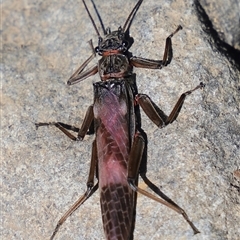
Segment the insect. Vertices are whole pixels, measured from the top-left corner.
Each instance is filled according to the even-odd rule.
[[[82,141],[86,134],[95,133],[96,137],[92,144],[92,151],[90,169],[87,184],[87,190],[60,219],[51,237],[53,239],[60,227],[71,214],[81,205],[99,188],[102,218],[105,235],[108,240],[118,239],[127,240],[133,239],[136,210],[136,198],[137,192],[167,206],[183,216],[193,230],[195,234],[200,232],[190,220],[185,211],[160,191],[160,189],[149,180],[146,175],[146,154],[147,138],[145,133],[141,127],[140,106],[147,116],[160,128],[172,123],[177,117],[187,95],[200,88],[204,87],[203,82],[193,89],[182,94],[178,100],[169,116],[165,115],[147,95],[138,93],[136,82],[136,75],[133,71],[133,67],[147,68],[152,69],[160,69],[170,63],[172,59],[172,44],[171,37],[183,28],[179,25],[176,30],[167,37],[164,54],[162,60],[154,60],[143,58],[133,56],[129,50],[134,41],[129,32],[133,20],[143,0],[138,1],[128,17],[123,27],[119,27],[118,30],[111,32],[110,28],[105,29],[100,16],[93,1],[92,2],[101,25],[103,32],[103,38],[100,34],[84,0],[82,1],[98,36],[98,46],[94,48],[91,40],[90,44],[93,51],[91,55],[77,70],[70,78],[66,84],[71,85],[77,83],[99,72],[101,81],[93,84],[94,90],[94,102],[88,109],[82,124],[81,129],[64,123],[59,122],[41,123],[36,123],[36,127],[45,126],[54,126],[58,128],[71,139],[75,141]],[[138,180],[139,174],[155,195],[138,187]],[[101,57],[97,66],[87,69],[86,68],[97,53]],[[77,137],[73,135],[70,131],[77,132]],[[96,176],[97,183],[93,183]]]

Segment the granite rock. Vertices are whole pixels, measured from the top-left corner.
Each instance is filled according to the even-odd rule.
[[[203,91],[197,91],[188,97],[177,120],[165,128],[159,129],[142,113],[143,128],[148,135],[148,177],[166,194],[183,208],[202,233],[193,236],[191,229],[181,216],[169,209],[138,194],[137,213],[135,239],[175,239],[221,239],[237,240],[240,235],[239,223],[240,219],[239,176],[240,158],[239,144],[240,140],[239,107],[239,70],[212,44],[211,37],[203,29],[195,10],[195,1],[185,1],[169,0],[161,2],[151,0],[144,1],[132,24],[131,33],[135,40],[132,50],[133,55],[161,60],[164,49],[165,39],[180,24],[184,27],[173,39],[174,56],[170,65],[160,70],[136,69],[139,92],[148,94],[152,99],[165,113],[169,113],[180,95],[203,82],[207,85]],[[93,39],[95,47],[97,43],[97,36],[81,2],[61,0],[45,1],[23,1],[9,0],[2,2],[3,29],[1,33],[3,44],[1,54],[2,88],[1,99],[2,115],[1,119],[2,135],[1,155],[2,173],[2,192],[1,231],[3,239],[48,239],[59,219],[85,191],[90,159],[92,136],[86,136],[83,142],[72,142],[55,128],[42,127],[36,131],[34,122],[59,121],[80,126],[87,108],[93,101],[92,83],[100,80],[97,75],[73,86],[67,86],[66,81],[76,68],[90,56],[91,50],[87,41]],[[98,191],[67,220],[58,233],[55,239],[104,239],[102,227]],[[106,27],[116,29],[124,23],[136,0],[122,1],[95,1]],[[147,189],[141,180],[140,186]]]

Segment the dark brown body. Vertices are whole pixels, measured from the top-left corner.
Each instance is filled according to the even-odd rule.
[[[125,78],[121,80],[110,79],[105,82],[99,82],[94,85],[94,112],[96,131],[96,138],[98,161],[98,175],[100,191],[100,198],[103,224],[106,237],[109,240],[125,240],[132,239],[133,235],[133,229],[135,221],[136,197],[136,193],[132,190],[127,181],[128,169],[128,163],[131,146],[135,132],[131,127],[136,125],[134,109],[133,94],[130,85],[135,85],[135,74],[129,78]]]
[[[147,142],[146,135],[141,128],[141,121],[139,107],[140,106],[148,117],[159,127],[163,127],[173,122],[177,118],[186,97],[197,89],[205,87],[201,82],[197,87],[182,94],[175,105],[169,116],[165,115],[147,95],[143,94],[138,94],[136,83],[136,76],[133,72],[133,67],[137,67],[153,69],[159,69],[169,64],[173,58],[171,37],[183,27],[179,25],[175,31],[166,38],[166,42],[164,54],[162,60],[155,60],[133,56],[129,50],[135,40],[129,35],[130,26],[143,0],[139,0],[128,17],[123,27],[113,32],[109,29],[105,29],[100,17],[99,18],[103,31],[104,37],[101,36],[91,16],[84,0],[83,3],[96,31],[98,35],[98,46],[94,49],[92,42],[90,40],[90,45],[94,51],[90,57],[81,65],[68,81],[68,86],[81,81],[97,73],[98,71],[101,81],[94,84],[94,103],[88,109],[81,127],[79,128],[59,122],[43,123],[37,123],[36,126],[54,125],[74,141],[82,140],[87,133],[96,133],[96,137],[92,145],[92,153],[91,162],[87,184],[87,189],[84,195],[80,197],[59,221],[51,237],[52,240],[58,231],[60,227],[73,212],[78,208],[100,187],[100,198],[104,231],[107,240],[132,240],[135,222],[136,202],[136,194],[138,192],[158,202],[167,206],[183,216],[192,228],[195,234],[200,232],[189,219],[185,211],[159,190],[160,189],[149,180],[146,175],[146,156]],[[154,191],[155,195],[138,187],[138,176],[140,175],[145,183]],[[89,69],[84,70],[91,60],[96,57],[96,53],[101,56],[98,64]],[[78,132],[77,138],[68,131]],[[94,179],[96,175],[98,182],[94,185]],[[94,127],[95,131],[91,131]]]

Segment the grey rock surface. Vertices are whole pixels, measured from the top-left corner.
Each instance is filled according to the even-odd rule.
[[[198,2],[200,3],[205,10],[214,28],[219,34],[219,36],[222,40],[236,49],[240,50],[240,1],[236,0],[231,0],[227,1],[223,0],[212,1],[206,0],[199,0]]]
[[[209,43],[216,48],[218,52],[225,56],[233,65],[240,69],[240,51],[239,47],[240,43],[240,1],[215,1],[195,0],[195,7],[198,18],[201,23],[202,28],[207,35],[210,36]]]
[[[169,209],[138,194],[135,240],[153,239],[158,240],[193,239],[198,240],[221,239],[238,240],[240,235],[239,224],[240,220],[239,175],[240,160],[239,79],[239,71],[230,64],[228,60],[209,44],[209,36],[202,30],[194,9],[194,1],[144,1],[133,23],[130,34],[136,39],[131,50],[136,56],[158,59],[162,58],[166,37],[180,24],[184,27],[173,39],[174,58],[171,64],[162,70],[136,69],[139,92],[148,94],[163,111],[169,114],[180,94],[193,88],[201,82],[207,83],[205,89],[197,91],[188,97],[176,122],[160,130],[142,113],[143,128],[148,135],[148,177],[166,194],[183,208],[202,233],[193,236],[191,229],[181,216]],[[87,136],[83,142],[72,142],[55,128],[43,127],[36,131],[34,122],[59,121],[80,126],[88,106],[92,103],[93,97],[92,83],[100,80],[97,75],[73,86],[67,86],[66,81],[76,68],[90,56],[91,50],[87,41],[92,38],[97,45],[97,37],[81,2],[61,0],[57,1],[22,1],[10,0],[2,2],[3,29],[2,34],[3,45],[1,62],[2,80],[1,104],[2,110],[1,120],[2,134],[1,157],[2,180],[1,233],[2,239],[49,239],[58,220],[85,191],[90,159],[92,136]],[[55,239],[104,239],[102,227],[99,200],[99,192],[97,192],[67,220],[58,233]],[[106,27],[116,29],[124,23],[136,0],[120,1],[95,1]],[[140,186],[147,189],[144,184],[140,181]]]

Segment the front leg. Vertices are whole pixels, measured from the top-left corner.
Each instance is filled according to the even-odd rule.
[[[97,73],[98,72],[98,68],[99,67],[95,66],[87,70],[84,70],[87,66],[96,56],[96,54],[93,45],[92,40],[90,40],[89,43],[91,47],[92,51],[92,55],[79,67],[69,79],[67,83],[69,85],[71,85],[79,82],[82,81],[87,78]]]
[[[194,91],[200,88],[200,89],[204,88],[205,85],[201,82],[197,87],[182,94],[175,105],[169,116],[166,116],[152,101],[147,95],[143,94],[138,94],[135,98],[136,102],[138,103],[149,118],[159,127],[163,127],[175,121],[182,107],[185,100],[186,96],[190,94]]]
[[[80,129],[76,127],[64,123],[58,122],[40,123],[35,123],[36,127],[37,128],[41,126],[54,126],[61,130],[61,131],[71,139],[75,141],[82,140],[87,133],[92,124],[94,119],[93,106],[92,104],[88,109],[85,116],[84,120]],[[76,138],[71,132],[70,134],[69,130],[71,131],[78,132],[78,134]]]
[[[172,46],[172,42],[171,38],[180,30],[182,29],[182,26],[180,24],[177,29],[171,34],[167,37],[165,45],[165,49],[163,57],[163,60],[155,60],[137,57],[134,56],[130,58],[130,64],[133,66],[141,68],[156,69],[160,69],[165,66],[166,66],[171,62],[173,55]]]

